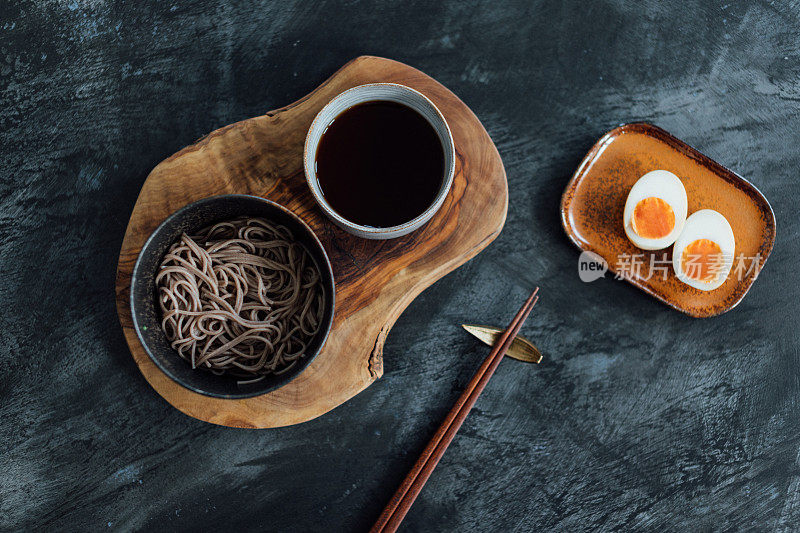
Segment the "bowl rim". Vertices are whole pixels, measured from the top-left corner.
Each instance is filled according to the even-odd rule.
[[[336,284],[330,259],[324,247],[316,234],[305,221],[286,207],[266,198],[247,194],[222,194],[199,199],[184,206],[169,215],[153,230],[140,249],[132,270],[129,294],[129,306],[134,331],[140,344],[151,360],[162,372],[174,382],[183,387],[199,394],[206,396],[224,399],[244,399],[264,395],[279,389],[290,383],[306,370],[326,345],[332,328],[335,311]],[[319,348],[310,356],[305,357],[299,369],[285,380],[268,387],[254,391],[239,393],[221,393],[208,391],[184,380],[170,371],[153,352],[143,336],[140,324],[135,311],[136,300],[134,295],[140,264],[144,259],[144,252],[154,239],[161,229],[170,222],[178,219],[191,209],[203,204],[210,204],[220,200],[235,198],[257,201],[276,208],[285,213],[301,225],[318,245],[324,259],[327,274],[331,282],[330,317],[322,324],[325,332],[321,339]]]
[[[381,237],[386,238],[400,237],[418,228],[430,220],[441,208],[452,187],[456,166],[456,158],[455,143],[450,126],[439,108],[423,93],[406,85],[388,82],[378,82],[357,85],[335,95],[315,116],[306,133],[303,150],[303,163],[306,182],[315,200],[325,213],[339,225],[358,236],[369,238]],[[430,105],[447,134],[450,149],[443,143],[442,149],[450,154],[452,163],[442,178],[442,186],[430,206],[418,216],[401,224],[388,227],[376,227],[357,224],[338,214],[323,196],[314,169],[312,181],[310,174],[311,164],[316,160],[316,154],[309,153],[311,147],[309,143],[312,131],[318,127],[323,115],[336,102],[347,94],[372,88],[389,86],[411,93],[420,98]],[[387,101],[380,97],[368,97],[352,105],[373,101]],[[346,111],[351,106],[336,114],[334,119]],[[404,103],[400,103],[406,107],[411,107]],[[319,145],[317,141],[315,148]]]

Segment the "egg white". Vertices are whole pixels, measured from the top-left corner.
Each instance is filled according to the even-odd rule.
[[[674,243],[681,233],[686,220],[688,205],[687,195],[684,186],[678,177],[669,171],[661,170],[655,170],[644,175],[634,184],[629,193],[626,202],[623,215],[624,228],[627,236],[635,246],[645,250],[657,250],[666,248]],[[672,208],[675,218],[675,224],[673,229],[667,236],[657,239],[650,239],[639,236],[634,230],[632,224],[633,213],[638,202],[649,197],[654,197],[662,199]]]
[[[673,248],[673,267],[677,277],[683,282],[695,288],[706,291],[714,290],[722,285],[726,280],[730,272],[735,252],[735,238],[731,227],[726,218],[718,212],[710,209],[704,209],[693,213],[685,222],[683,231],[676,241]],[[723,264],[719,270],[717,279],[711,282],[703,282],[689,278],[683,270],[681,260],[684,250],[689,244],[698,239],[707,239],[716,243],[720,248],[723,259]]]

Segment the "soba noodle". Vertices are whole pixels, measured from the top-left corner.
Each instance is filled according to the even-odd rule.
[[[173,348],[194,367],[242,378],[240,384],[256,382],[271,374],[280,374],[289,370],[305,355],[309,344],[320,329],[325,301],[320,273],[307,250],[295,240],[289,229],[260,218],[242,217],[208,227],[191,236],[185,235],[167,251],[155,280],[162,317],[162,327]]]

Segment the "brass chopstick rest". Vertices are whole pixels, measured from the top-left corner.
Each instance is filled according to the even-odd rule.
[[[543,357],[538,348],[531,342],[527,339],[518,335],[513,341],[506,354],[508,356],[520,361],[532,363],[539,363]],[[463,328],[484,343],[492,347],[503,332],[502,329],[488,326],[468,324],[462,324]]]
[[[471,410],[507,352],[513,341],[538,300],[539,287],[536,287],[519,310],[507,328],[500,335],[497,341],[446,417],[392,497],[371,529],[369,533],[392,533],[396,532],[412,505]]]

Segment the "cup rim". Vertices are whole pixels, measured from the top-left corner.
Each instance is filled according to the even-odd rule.
[[[358,85],[337,94],[318,112],[309,127],[304,144],[303,157],[305,178],[314,199],[327,215],[342,227],[355,231],[356,235],[385,236],[389,238],[400,237],[419,227],[431,219],[441,207],[450,191],[454,180],[455,168],[455,144],[449,124],[439,108],[429,98],[419,91],[403,84],[388,82],[378,82]],[[429,104],[444,127],[450,142],[449,150],[452,163],[442,178],[442,186],[430,206],[418,216],[399,225],[384,227],[365,226],[351,221],[337,213],[320,192],[322,191],[314,170],[313,179],[316,183],[312,184],[312,167],[317,154],[310,154],[310,142],[311,132],[316,129],[326,111],[336,102],[347,94],[367,88],[390,86],[412,93]],[[368,97],[352,105],[373,101],[389,101],[379,97]],[[328,121],[328,126],[339,116],[352,106],[338,112],[332,120]],[[400,104],[414,110],[404,102]],[[314,146],[315,150],[319,143],[317,142]],[[446,150],[445,143],[441,147]]]

